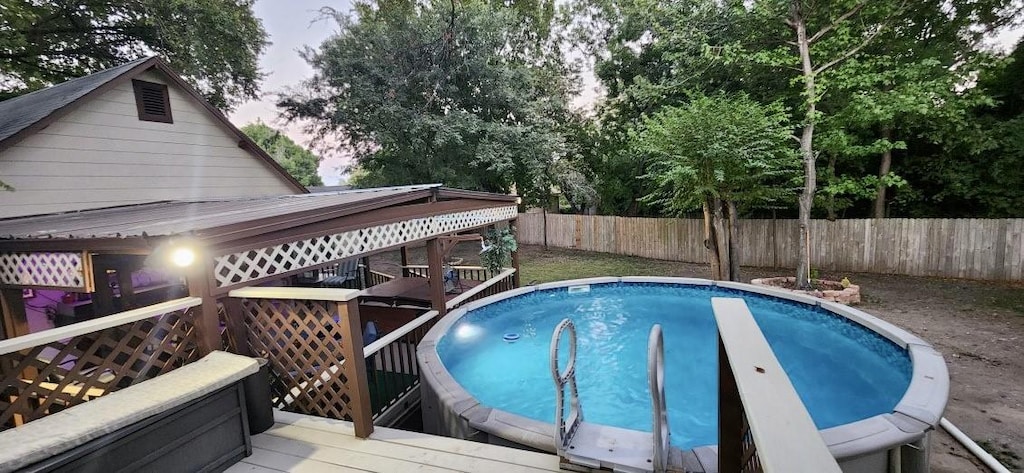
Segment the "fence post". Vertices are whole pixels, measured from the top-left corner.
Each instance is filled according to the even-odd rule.
[[[373,424],[371,402],[368,385],[368,378],[363,350],[362,326],[359,314],[358,297],[347,301],[337,303],[337,309],[339,316],[339,322],[342,333],[342,340],[347,342],[342,343],[343,357],[345,361],[342,365],[343,372],[353,388],[350,392],[350,411],[356,437],[367,438],[373,431]]]

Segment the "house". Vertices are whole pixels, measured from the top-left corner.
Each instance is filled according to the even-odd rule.
[[[149,57],[0,102],[0,180],[15,190],[0,193],[0,218],[90,209],[157,201],[266,196],[306,193],[306,189],[193,89],[167,63],[157,57]]]

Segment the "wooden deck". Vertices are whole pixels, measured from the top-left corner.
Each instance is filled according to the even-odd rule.
[[[291,471],[298,472],[451,472],[544,472],[559,471],[559,461],[557,456],[388,428],[376,427],[370,439],[355,438],[352,423],[279,411],[275,411],[276,425],[266,432],[253,437],[253,454],[227,470],[231,473]]]

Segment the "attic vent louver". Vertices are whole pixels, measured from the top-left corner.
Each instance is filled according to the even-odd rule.
[[[171,112],[167,85],[139,80],[132,80],[133,86],[139,118],[139,120],[169,123],[173,123]]]

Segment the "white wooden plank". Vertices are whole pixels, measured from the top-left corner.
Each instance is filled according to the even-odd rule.
[[[800,472],[839,473],[840,469],[791,383],[742,299],[738,298],[712,298],[712,305],[722,343],[725,348],[756,447],[758,456],[765,472]]]
[[[186,297],[114,314],[35,333],[4,340],[0,340],[0,355],[2,355],[29,348],[90,333],[191,307],[199,306],[203,300],[195,297]]]
[[[371,439],[384,442],[480,458],[496,460],[511,464],[526,466],[548,471],[559,471],[557,455],[515,449],[493,445],[382,427],[375,427]],[[308,416],[280,411],[275,411],[275,422],[326,432],[354,436],[351,422]]]
[[[251,155],[239,149],[224,150],[218,154],[212,152],[201,155],[174,153],[161,149],[148,153],[139,153],[128,150],[88,150],[78,149],[71,153],[66,149],[45,146],[37,147],[26,146],[22,143],[6,151],[4,157],[4,162],[21,162],[46,164],[51,163],[80,163],[122,165],[129,161],[136,165],[189,166],[251,166]]]
[[[416,471],[441,473],[451,471],[472,471],[470,470],[456,470],[430,465],[348,448],[354,442],[361,442],[369,445],[374,443],[347,436],[330,436],[326,434],[301,429],[291,426],[282,427],[307,432],[310,439],[319,435],[322,440],[316,443],[300,440],[278,435],[279,427],[275,427],[252,438],[253,446],[262,449],[295,456],[330,464],[377,472]],[[340,444],[339,446],[326,445],[327,439]]]
[[[285,299],[292,300],[315,300],[345,302],[360,296],[363,291],[352,289],[327,288],[285,287],[266,287],[252,286],[231,291],[228,296],[239,298]]]
[[[371,472],[378,470],[359,469],[348,466],[325,462],[309,458],[305,453],[308,449],[297,448],[294,453],[282,452],[260,448],[254,446],[253,454],[227,470],[231,472],[260,471],[279,471],[301,473],[348,473]]]
[[[159,143],[178,143],[182,144],[201,143],[212,146],[237,147],[238,139],[221,131],[201,133],[189,132],[173,123],[160,123],[163,128],[128,128],[98,124],[91,124],[71,122],[66,120],[59,120],[37,134],[65,136],[98,138],[118,140],[129,140]],[[142,122],[146,123],[158,123],[156,122]]]
[[[289,425],[280,425],[270,430],[266,434],[295,441],[326,447],[335,448],[366,454],[372,457],[405,461],[452,471],[500,471],[512,473],[535,473],[542,470],[530,467],[489,459],[463,455],[450,451],[439,451],[380,441],[374,439],[366,440],[343,434],[331,433]]]
[[[48,162],[49,166],[59,166],[62,174],[66,176],[89,177],[109,176],[114,177],[133,177],[139,175],[157,175],[171,178],[190,177],[197,171],[165,159],[162,163],[132,163],[128,165],[124,163],[108,162],[106,166],[100,166],[93,162]],[[266,177],[266,173],[252,167],[251,164],[239,159],[233,159],[229,165],[209,165],[200,163],[206,175],[219,174],[225,176]],[[41,165],[37,162],[17,161],[10,161],[4,167],[7,172],[6,176],[16,175],[21,176],[29,176],[54,175],[52,170],[47,169],[48,165]]]

